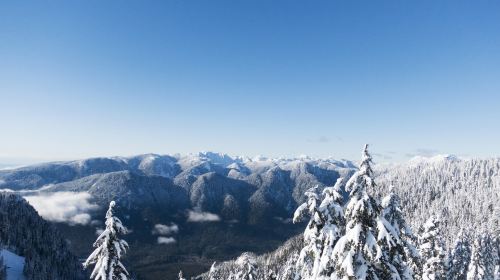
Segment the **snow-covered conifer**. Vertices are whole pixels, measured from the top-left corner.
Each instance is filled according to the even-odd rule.
[[[244,253],[236,260],[237,270],[230,278],[232,280],[232,279],[237,280],[258,280],[258,270],[256,262],[255,255],[254,255],[250,253]]]
[[[178,280],[185,280],[187,279],[183,277],[183,273],[182,270],[180,270],[178,276]]]
[[[399,197],[392,192],[382,200],[382,211],[381,216],[377,221],[378,234],[377,239],[380,247],[379,250],[380,277],[387,279],[413,279],[412,275],[413,273],[408,264],[409,260],[412,258],[418,259],[418,255],[415,248],[411,242],[413,235],[411,229],[406,222],[399,207]]]
[[[301,277],[301,279],[314,279],[317,275],[317,269],[319,265],[323,248],[323,241],[321,238],[321,231],[325,223],[325,220],[320,209],[320,205],[317,185],[304,193],[308,200],[298,207],[294,214],[293,221],[295,223],[302,221],[306,216],[310,216],[310,220],[304,233],[304,246],[301,251],[296,266],[297,275]]]
[[[446,279],[445,266],[445,250],[440,235],[440,221],[435,216],[431,216],[421,228],[419,238],[419,250],[422,257],[423,264],[422,271],[422,280],[442,280]]]
[[[447,266],[447,279],[452,280],[466,280],[468,268],[471,257],[471,246],[468,238],[462,231],[456,240],[455,245],[448,259]]]
[[[83,264],[85,268],[95,263],[95,266],[90,277],[96,280],[129,280],[129,274],[120,260],[128,247],[127,241],[120,239],[120,235],[127,234],[127,229],[122,224],[119,218],[114,216],[115,201],[111,201],[108,210],[106,214],[105,229],[99,236],[93,246],[96,248]]]
[[[359,170],[350,178],[346,185],[346,190],[350,192],[350,198],[345,210],[345,218],[346,224],[345,235],[338,240],[333,251],[333,261],[335,265],[335,277],[339,279],[378,279],[376,263],[378,247],[377,242],[377,219],[379,215],[379,207],[377,203],[373,198],[369,196],[366,190],[369,186],[372,190],[375,186],[373,179],[373,171],[370,164],[372,159],[368,151],[368,145],[365,145]]]
[[[328,187],[323,190],[323,195],[324,197],[320,205],[319,209],[324,219],[324,225],[321,230],[320,235],[320,239],[323,243],[323,248],[319,265],[319,268],[313,269],[318,275],[324,276],[328,276],[332,274],[334,270],[333,255],[333,249],[336,243],[343,234],[345,225],[344,216],[342,205],[343,198],[341,194],[341,186],[344,182],[343,178],[339,178],[334,187]]]

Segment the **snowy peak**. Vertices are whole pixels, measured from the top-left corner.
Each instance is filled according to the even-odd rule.
[[[10,189],[24,195],[44,195],[48,193],[66,192],[85,193],[90,195],[89,201],[103,207],[113,200],[128,209],[146,208],[159,209],[167,209],[171,212],[184,211],[189,208],[212,212],[224,218],[250,221],[254,223],[279,217],[286,219],[298,203],[302,203],[304,190],[316,185],[324,187],[333,185],[338,178],[345,176],[353,171],[352,162],[329,159],[316,159],[304,156],[295,158],[233,157],[226,154],[210,152],[201,152],[194,154],[169,156],[171,155],[146,154],[128,157],[94,158],[75,161],[49,163],[12,170],[0,171],[0,189]]]
[[[446,154],[441,154],[443,155],[438,155],[430,157],[416,156],[410,159],[406,164],[409,165],[431,164],[435,163],[454,162],[462,160],[458,157],[454,155]]]

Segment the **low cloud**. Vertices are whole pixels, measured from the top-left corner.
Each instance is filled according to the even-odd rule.
[[[89,212],[98,208],[98,206],[89,202],[91,195],[85,192],[58,192],[56,193],[46,193],[35,195],[26,196],[24,197],[38,212],[45,220],[57,222],[63,222],[72,225],[80,224],[81,225],[87,225],[92,221]]]
[[[176,242],[176,240],[172,237],[165,237],[161,236],[157,238],[157,243],[160,244],[171,244]]]
[[[155,235],[168,235],[175,234],[179,231],[179,227],[174,223],[169,224],[171,225],[157,224],[155,225],[153,231],[152,229],[152,234]]]
[[[207,212],[201,212],[189,211],[188,216],[188,222],[214,222],[219,221],[221,220],[219,216],[215,214]]]

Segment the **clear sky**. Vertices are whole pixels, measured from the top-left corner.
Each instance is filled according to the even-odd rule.
[[[376,1],[214,0],[183,0],[141,1],[109,0],[41,1],[7,0],[0,2],[0,159],[61,159],[146,153],[186,153],[207,150],[239,155],[293,156],[303,154],[319,157],[358,159],[363,143],[370,143],[379,160],[401,160],[417,154],[450,153],[465,156],[487,157],[500,156],[500,1],[421,0],[409,1]]]

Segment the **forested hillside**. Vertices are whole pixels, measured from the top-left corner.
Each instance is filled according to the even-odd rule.
[[[25,258],[26,264],[25,263],[24,273],[29,280],[53,280],[84,279],[84,277],[81,266],[77,258],[70,253],[65,240],[52,225],[41,218],[33,208],[25,200],[18,196],[10,193],[0,192],[0,246],[8,249]]]
[[[424,224],[430,215],[434,214],[441,218],[444,238],[447,246],[452,246],[460,231],[474,235],[487,231],[500,231],[499,223],[500,215],[500,159],[480,159],[462,160],[449,156],[445,157],[441,156],[429,159],[415,159],[409,162],[395,167],[378,170],[377,186],[370,190],[376,197],[381,197],[392,190],[401,198],[401,207],[406,218],[415,229]]]

